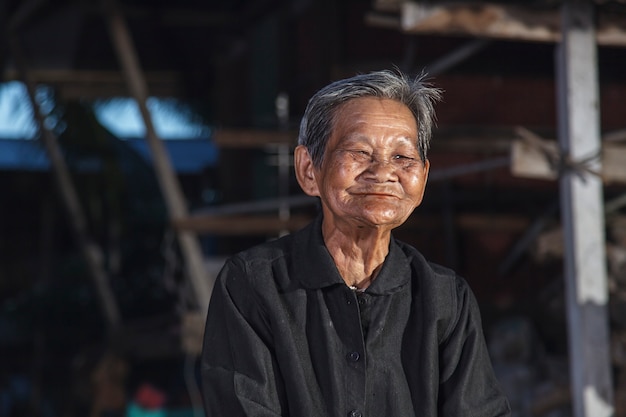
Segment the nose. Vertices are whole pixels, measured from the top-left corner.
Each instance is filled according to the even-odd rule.
[[[372,181],[381,182],[393,181],[397,180],[396,164],[389,160],[381,158],[372,158],[372,159],[366,170],[364,172],[364,178]]]

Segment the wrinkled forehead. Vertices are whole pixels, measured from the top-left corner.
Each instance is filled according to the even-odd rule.
[[[330,130],[333,131],[337,125],[337,121],[347,117],[351,117],[355,109],[360,108],[359,103],[370,102],[385,103],[394,105],[405,108],[411,114],[417,128],[419,128],[419,120],[416,111],[405,104],[402,101],[390,98],[371,95],[372,96],[363,96],[351,98],[340,103],[333,108],[330,114],[331,121]]]
[[[415,139],[417,146],[418,138],[418,121],[411,109],[400,101],[386,98],[374,97],[367,96],[352,99],[344,102],[336,108],[333,113],[328,138],[326,138],[326,143],[337,134],[346,133],[338,131],[354,131],[375,129],[379,129],[393,131],[405,131],[407,136]]]

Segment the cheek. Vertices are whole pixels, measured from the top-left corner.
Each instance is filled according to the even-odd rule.
[[[420,202],[423,195],[425,187],[425,181],[420,177],[414,177],[405,182],[404,189],[407,194],[410,195],[411,199],[415,200]]]
[[[327,172],[332,172],[332,175],[329,175],[325,178],[327,186],[331,187],[340,187],[345,186],[353,182],[357,174],[357,171],[354,163],[347,162],[337,162],[330,163]]]

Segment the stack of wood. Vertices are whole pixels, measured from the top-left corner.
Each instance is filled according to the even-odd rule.
[[[626,217],[619,215],[608,215],[607,220],[607,242],[606,246],[608,277],[610,329],[611,357],[611,363],[614,369],[614,389],[615,417],[626,417]],[[555,228],[542,234],[537,240],[535,247],[535,259],[543,260],[563,256],[562,232],[559,228]]]
[[[611,324],[611,349],[612,363],[615,369],[615,393],[614,391],[616,410],[615,417],[626,417],[626,218],[617,216],[608,220],[608,232],[611,243],[607,245],[607,252],[609,276],[609,308]]]

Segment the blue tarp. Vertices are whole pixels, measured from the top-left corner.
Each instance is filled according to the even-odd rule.
[[[200,172],[204,169],[216,164],[218,156],[217,147],[208,139],[197,138],[195,139],[187,139],[163,140],[173,165],[176,172],[182,174],[191,174]],[[20,170],[25,171],[47,171],[51,165],[41,143],[35,140],[5,139],[0,139],[0,171]],[[151,164],[151,158],[148,144],[144,138],[132,138],[124,140],[147,162]]]

